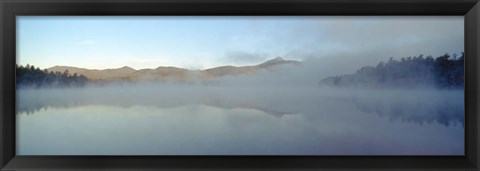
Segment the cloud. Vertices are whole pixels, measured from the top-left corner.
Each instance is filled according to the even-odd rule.
[[[406,16],[378,17],[345,17],[322,17],[315,21],[301,22],[295,25],[291,25],[281,26],[285,34],[273,36],[274,47],[279,47],[277,51],[286,51],[284,58],[300,58],[308,61],[309,64],[314,63],[319,67],[330,68],[330,70],[325,70],[325,72],[342,74],[351,72],[360,67],[368,65],[376,65],[378,62],[388,60],[389,56],[398,59],[404,57],[420,55],[420,54],[438,56],[447,53],[459,53],[463,51],[464,47],[464,25],[462,17],[452,16],[427,16],[423,17],[415,16],[410,17]]]
[[[239,64],[254,64],[258,63],[263,62],[268,59],[269,55],[266,53],[262,53],[260,52],[254,53],[242,51],[228,51],[230,52],[226,52],[225,56],[222,60],[228,63]]]
[[[425,55],[439,56],[445,53],[461,53],[464,48],[464,24],[462,16],[332,16],[308,17],[284,18],[272,24],[261,24],[263,20],[254,20],[252,26],[252,36],[232,36],[230,41],[235,43],[231,47],[227,48],[220,60],[223,63],[234,65],[249,65],[261,62],[273,57],[280,56],[286,59],[305,60],[310,64],[329,69],[324,72],[342,74],[351,72],[366,65],[375,65],[392,57],[397,59],[410,56]]]
[[[85,40],[80,43],[83,45],[92,45],[96,43],[94,40]]]

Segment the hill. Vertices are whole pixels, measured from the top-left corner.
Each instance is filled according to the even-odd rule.
[[[161,66],[154,69],[144,69],[136,70],[127,66],[121,68],[100,70],[94,69],[88,69],[69,66],[56,66],[45,69],[49,72],[62,72],[68,71],[68,74],[72,75],[76,73],[78,75],[83,75],[89,79],[94,80],[128,80],[132,81],[151,80],[180,80],[182,81],[192,79],[198,79],[207,80],[225,76],[232,76],[244,74],[253,74],[261,70],[267,70],[272,71],[279,66],[288,65],[301,65],[301,61],[289,60],[285,60],[281,57],[277,57],[260,64],[251,66],[222,66],[201,70],[191,70],[182,68]]]

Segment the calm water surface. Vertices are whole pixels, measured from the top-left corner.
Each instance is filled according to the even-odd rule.
[[[464,155],[463,91],[387,90],[370,90],[366,91],[313,89],[308,91],[300,91],[285,89],[252,91],[247,89],[231,88],[206,88],[201,91],[190,88],[172,91],[153,91],[143,87],[144,93],[123,87],[111,88],[71,89],[17,90],[17,155],[24,155]]]

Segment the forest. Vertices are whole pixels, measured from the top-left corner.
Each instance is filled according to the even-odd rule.
[[[453,54],[452,56],[447,53],[438,57],[434,58],[430,56],[425,57],[422,55],[412,57],[402,58],[400,60],[396,60],[391,57],[388,62],[380,62],[375,67],[371,66],[363,67],[352,74],[330,77],[321,80],[318,85],[323,86],[350,87],[370,87],[374,88],[389,87],[426,87],[447,88],[455,88],[460,89],[464,87],[464,53],[462,52],[460,56]]]
[[[71,74],[66,69],[63,73],[61,72],[49,72],[46,70],[42,70],[39,68],[32,65],[27,64],[26,66],[16,64],[16,83],[17,87],[31,87],[35,88],[44,87],[56,87],[54,88],[63,87],[80,87],[86,85],[88,80],[86,76],[75,74],[77,73]]]

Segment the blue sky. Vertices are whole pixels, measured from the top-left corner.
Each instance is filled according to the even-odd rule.
[[[248,65],[257,64],[269,59],[281,56],[286,59],[303,60],[314,58],[335,57],[339,59],[363,58],[366,65],[391,57],[403,57],[422,54],[435,56],[445,53],[459,53],[463,51],[463,16],[455,16],[441,17],[437,16],[411,17],[336,17],[332,16],[288,17],[247,16],[241,17],[226,16],[222,17],[164,16],[147,16],[143,17],[109,16],[18,16],[17,21],[17,63],[24,65],[28,63],[45,69],[56,65],[71,66],[93,69],[117,68],[127,66],[137,69],[148,68],[155,68],[159,66],[173,66],[191,69],[203,69],[223,65]]]

